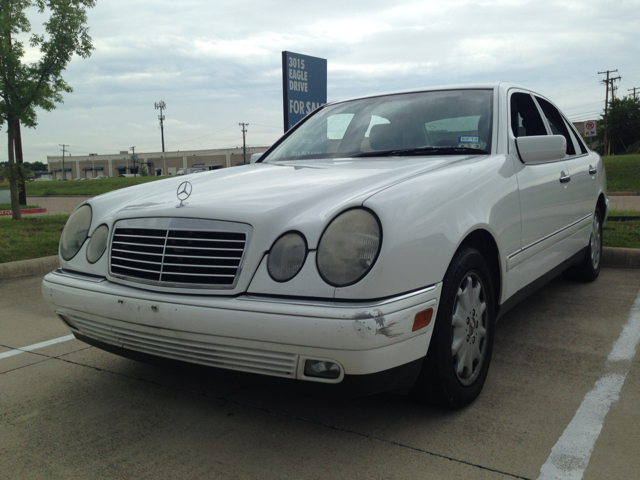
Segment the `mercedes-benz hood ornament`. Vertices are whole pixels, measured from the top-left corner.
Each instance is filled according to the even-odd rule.
[[[178,187],[177,192],[177,196],[181,203],[177,205],[176,208],[180,208],[188,204],[185,202],[190,196],[192,192],[192,184],[188,181],[183,181]]]

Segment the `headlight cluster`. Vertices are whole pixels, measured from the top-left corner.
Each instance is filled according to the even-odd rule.
[[[87,238],[91,223],[92,217],[92,208],[88,205],[83,205],[72,213],[63,230],[60,241],[60,252],[63,259],[68,261],[72,259],[80,250]],[[87,249],[87,259],[89,263],[95,263],[100,259],[106,249],[108,238],[108,227],[105,225],[100,225],[94,232],[89,241]]]
[[[381,243],[381,229],[377,217],[368,210],[358,208],[346,211],[332,221],[323,234],[317,250],[317,268],[322,278],[330,285],[340,287],[351,285],[357,282],[367,274],[377,259]],[[281,236],[272,246],[267,263],[268,272],[273,279],[279,282],[285,282],[292,279],[301,270],[307,255],[307,245],[303,236],[297,232],[290,232]]]

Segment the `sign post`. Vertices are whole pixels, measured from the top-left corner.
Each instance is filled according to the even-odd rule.
[[[286,132],[308,114],[327,102],[327,60],[291,52],[282,51],[283,94],[284,130]]]

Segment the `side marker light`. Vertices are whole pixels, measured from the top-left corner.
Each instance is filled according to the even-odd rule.
[[[429,307],[429,309],[419,312],[415,315],[413,324],[412,331],[416,331],[429,325],[431,321],[433,313],[433,309]]]

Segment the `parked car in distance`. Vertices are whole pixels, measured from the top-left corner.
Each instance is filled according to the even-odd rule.
[[[104,175],[98,175],[94,178],[97,179],[109,178],[108,176]]]
[[[206,171],[202,168],[188,168],[184,169],[180,169],[176,172],[176,176],[188,175],[189,174],[196,173],[200,173]]]
[[[519,300],[560,273],[584,282],[598,278],[602,247],[602,225],[607,216],[606,177],[602,158],[588,149],[567,118],[545,97],[518,85],[498,84],[435,88],[372,96],[327,104],[305,118],[251,164],[239,169],[220,169],[185,178],[170,178],[93,197],[77,208],[65,225],[60,244],[60,268],[45,276],[42,287],[45,300],[79,340],[117,354],[145,361],[173,361],[298,380],[340,392],[363,394],[384,391],[411,393],[426,401],[452,408],[464,407],[479,396],[490,368],[496,320]]]

